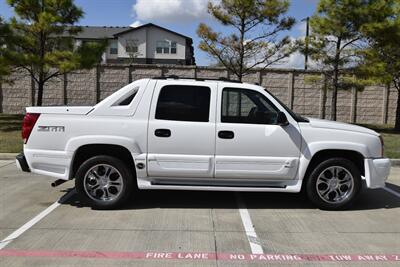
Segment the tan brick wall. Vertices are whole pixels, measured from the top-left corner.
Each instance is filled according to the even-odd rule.
[[[67,75],[66,101],[68,105],[92,105],[96,103],[96,94],[95,96],[96,88],[96,68],[91,70],[86,70],[76,71]]]
[[[172,68],[167,68],[169,67],[165,68],[164,67],[163,72],[164,76],[170,76],[175,75],[179,77],[186,78],[193,78],[195,75],[195,69],[193,68],[178,68],[180,67]]]
[[[21,71],[22,72],[16,72],[11,75],[10,80],[14,83],[10,84],[3,83],[1,87],[2,98],[2,105],[1,103],[3,113],[25,113],[25,107],[31,105],[31,78],[26,73]]]
[[[376,86],[369,86],[365,88],[365,89],[358,93],[357,102],[357,122],[362,123],[377,123],[375,122],[382,123],[383,100],[384,92],[384,87]]]
[[[307,81],[305,73],[294,73],[294,87],[293,108],[294,112],[301,114],[308,117],[312,117],[319,118],[320,108],[319,104],[320,102],[320,97],[321,93],[320,88],[322,88],[322,81],[315,82]]]
[[[395,122],[395,115],[397,104],[398,91],[394,88],[392,88],[389,93],[388,110],[388,123],[390,124],[394,124]]]
[[[161,68],[154,67],[153,65],[149,65],[152,67],[140,68],[142,67],[131,67],[131,73],[132,81],[141,79],[145,78],[158,77],[162,76],[163,69]]]
[[[56,77],[49,80],[46,83],[43,90],[43,106],[58,105],[63,105],[63,78],[61,75],[60,77]],[[37,99],[37,88],[35,88],[35,99]]]
[[[283,102],[288,105],[289,103],[289,92],[288,88],[289,78],[289,74],[288,72],[278,73],[263,71],[261,77],[261,86],[265,87],[266,89],[278,98]]]
[[[130,66],[109,64],[89,70],[76,71],[67,75],[64,82],[64,76],[51,79],[45,86],[44,93],[43,105],[61,105],[65,103],[69,105],[94,105],[97,100],[101,100],[132,81],[139,79],[173,75],[186,78],[196,77],[217,79],[221,77],[229,77],[234,79],[235,75],[228,73],[224,68],[162,65],[136,65]],[[330,119],[331,90],[327,90],[326,95],[325,106],[321,101],[323,82],[321,73],[279,69],[268,69],[266,70],[256,70],[243,78],[243,82],[259,83],[288,105],[292,104],[294,111],[309,117],[320,117],[325,109],[325,118]],[[357,123],[384,123],[384,88],[379,86],[370,86],[357,93],[355,109],[352,106],[354,90],[338,91],[338,98],[337,117],[339,121],[351,122],[353,110],[355,110],[355,118]],[[24,71],[12,74],[13,84],[1,84],[0,110],[4,113],[23,113],[25,107],[31,105],[32,86],[30,77]],[[392,88],[389,93],[387,111],[388,123],[394,123],[398,91]],[[310,82],[309,75],[317,76],[321,74],[321,80]],[[37,93],[35,89],[35,101]]]
[[[100,67],[99,70],[100,71],[99,78],[99,82],[100,86],[99,88],[100,100],[102,100],[116,91],[129,83],[129,68],[123,67]]]
[[[197,69],[197,78],[210,78],[217,79],[221,77],[228,77],[228,73],[227,71],[223,69],[209,68],[203,67],[201,67]]]

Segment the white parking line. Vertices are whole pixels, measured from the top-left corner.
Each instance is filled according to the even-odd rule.
[[[36,224],[38,222],[49,214],[55,209],[62,204],[70,197],[71,197],[75,190],[72,190],[66,194],[57,201],[37,215],[29,221],[19,228],[12,233],[0,242],[0,251],[4,248],[14,240],[24,233],[26,231]]]
[[[236,198],[241,218],[250,246],[252,254],[263,254],[264,252],[262,247],[259,243],[258,238],[256,233],[248,211],[244,202],[239,193],[236,193]]]
[[[383,187],[384,190],[400,198],[400,193],[397,192],[392,189],[385,186],[386,187]]]
[[[12,162],[6,163],[4,164],[6,165],[1,165],[0,168],[6,167],[15,163],[13,160]]]

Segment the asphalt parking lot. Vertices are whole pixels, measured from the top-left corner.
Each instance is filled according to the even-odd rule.
[[[386,189],[365,190],[352,208],[346,211],[323,211],[316,209],[302,196],[298,194],[210,192],[164,191],[142,191],[130,203],[120,210],[106,211],[92,210],[77,199],[71,181],[56,188],[50,188],[51,178],[19,172],[13,161],[0,161],[0,260],[0,266],[186,266],[263,266],[276,265],[297,266],[349,266],[400,266],[400,168],[393,168]],[[56,202],[61,198],[61,203]]]

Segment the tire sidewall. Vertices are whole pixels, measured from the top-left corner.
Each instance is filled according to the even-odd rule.
[[[121,205],[127,200],[131,193],[133,188],[133,177],[132,172],[123,161],[111,156],[100,155],[91,158],[87,160],[81,165],[77,171],[75,181],[75,187],[78,194],[82,199],[83,201],[87,203],[92,207],[96,209],[113,209]],[[115,199],[107,202],[93,199],[89,196],[88,196],[84,187],[84,179],[86,174],[88,170],[94,166],[101,164],[105,164],[110,165],[117,169],[120,173],[122,177],[123,182],[123,186],[121,194]]]
[[[361,179],[361,175],[359,170],[354,163],[347,159],[343,158],[333,158],[324,161],[317,165],[315,169],[311,173],[307,180],[306,187],[306,192],[309,199],[318,207],[322,209],[331,210],[338,210],[346,208],[352,204],[361,190],[362,184]],[[338,166],[342,167],[346,169],[350,172],[353,177],[353,190],[351,194],[343,202],[337,203],[329,203],[323,200],[319,195],[316,188],[316,183],[319,176],[323,171],[332,166]]]

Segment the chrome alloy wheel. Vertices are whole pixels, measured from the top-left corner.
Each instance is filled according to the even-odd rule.
[[[322,171],[317,180],[316,185],[317,193],[321,199],[328,203],[335,204],[340,203],[346,200],[352,193],[354,189],[354,179],[352,175],[348,170],[343,167],[339,166],[332,166]]]
[[[124,185],[123,181],[122,176],[118,170],[114,167],[110,165],[106,164],[98,164],[89,169],[85,174],[83,183],[84,185],[84,189],[87,195],[94,200],[107,201],[105,202],[111,201],[117,198],[121,193]]]

